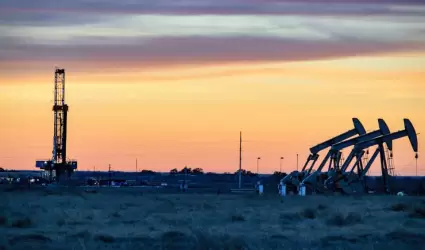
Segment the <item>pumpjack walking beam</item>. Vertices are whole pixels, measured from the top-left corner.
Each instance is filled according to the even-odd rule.
[[[357,137],[334,144],[328,152],[316,171],[310,174],[303,179],[301,183],[309,187],[310,191],[316,191],[320,192],[323,191],[323,183],[318,183],[317,179],[322,170],[328,161],[330,160],[329,168],[332,166],[332,160],[334,163],[334,169],[328,169],[328,172],[338,171],[339,165],[338,163],[341,155],[341,150],[351,146],[353,146],[361,142],[367,141],[380,136],[390,134],[390,130],[384,120],[380,118],[378,121],[379,129]],[[392,145],[391,141],[386,143],[390,149],[392,149]],[[361,159],[362,154],[357,154],[357,159]],[[363,167],[360,164],[359,167]]]
[[[319,157],[319,152],[333,145],[333,144],[341,142],[350,138],[356,135],[362,135],[366,134],[366,130],[360,121],[356,118],[352,118],[354,128],[338,135],[311,148],[310,149],[311,154],[308,156],[307,160],[302,169],[301,172],[297,171],[292,172],[281,180],[281,184],[296,186],[299,184],[300,179],[304,174],[308,174],[313,168]],[[309,165],[312,160],[311,166]],[[307,173],[306,171],[307,168]]]
[[[385,154],[383,146],[384,142],[388,145],[389,142],[405,137],[408,137],[413,150],[416,158],[418,154],[418,144],[417,135],[413,125],[409,119],[404,119],[404,123],[405,129],[397,132],[386,135],[380,136],[376,138],[356,144],[343,166],[341,170],[345,171],[353,159],[355,154],[357,154],[370,147],[374,146],[378,146],[377,150],[376,150],[371,159],[371,160],[376,158],[379,153],[381,156],[381,169],[383,177],[384,185],[388,193],[390,191],[389,182],[389,176],[388,171],[385,160]],[[328,178],[327,183],[335,182],[337,176],[333,175]],[[368,164],[364,171],[369,170],[371,164]]]
[[[313,169],[314,165],[316,162],[318,157],[318,153],[323,150],[330,147],[335,144],[338,143],[342,142],[352,137],[357,135],[361,136],[367,133],[362,123],[356,118],[351,119],[353,120],[354,128],[348,131],[328,140],[317,145],[311,148],[310,149],[311,155],[310,153],[311,158],[315,160],[308,170],[310,171]],[[310,159],[308,158],[306,163],[302,171],[306,171],[305,170],[309,163]]]

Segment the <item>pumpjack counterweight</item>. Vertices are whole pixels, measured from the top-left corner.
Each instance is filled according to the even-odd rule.
[[[67,161],[67,120],[68,106],[65,102],[65,70],[56,68],[55,72],[54,95],[54,103],[53,107],[54,117],[54,129],[53,144],[52,159],[47,161],[36,161],[36,167],[44,170],[49,173],[50,180],[54,179],[59,182],[70,177],[73,172],[77,167],[77,161]]]

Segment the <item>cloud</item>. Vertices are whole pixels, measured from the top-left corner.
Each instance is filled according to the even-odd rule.
[[[425,5],[420,1],[404,1],[402,5],[398,1],[386,0],[337,1],[333,0],[288,0],[284,1],[270,0],[190,0],[174,1],[170,0],[140,1],[133,0],[111,1],[88,0],[62,1],[51,0],[29,1],[7,1],[0,2],[0,64],[3,71],[19,69],[19,62],[37,64],[57,62],[81,62],[78,64],[131,65],[169,65],[191,63],[235,62],[246,61],[276,61],[311,60],[352,56],[361,54],[423,49],[425,42]]]
[[[29,42],[37,44],[61,44],[65,43],[79,44],[93,41],[100,46],[110,40],[102,38],[121,38],[119,43],[126,44],[136,38],[196,36],[215,37],[241,37],[245,36],[272,37],[286,39],[316,41],[325,40],[352,40],[394,42],[425,42],[425,34],[424,30],[425,17],[401,17],[397,18],[390,16],[355,18],[349,17],[283,16],[254,16],[250,15],[236,16],[220,16],[212,15],[190,16],[170,15],[166,16],[156,15],[123,15],[112,17],[86,24],[78,23],[65,25],[45,26],[19,25],[14,26],[0,25],[0,32],[3,37],[13,37],[25,39]]]
[[[147,0],[143,1],[127,0],[118,1],[110,0],[79,0],[69,1],[43,0],[33,1],[27,0],[19,1],[7,0],[0,3],[0,8],[4,12],[25,13],[29,12],[36,13],[55,13],[59,16],[65,13],[71,13],[75,14],[82,13],[115,14],[151,14],[174,15],[201,15],[205,14],[220,15],[379,15],[383,14],[406,15],[412,14],[422,15],[423,13],[417,13],[417,6],[425,5],[424,1],[416,0],[407,0],[402,2],[402,6],[407,6],[404,8],[396,9],[390,7],[401,5],[400,1],[390,0],[363,0],[359,1],[351,0],[340,1],[332,0],[288,0],[284,1],[270,0],[179,0]]]
[[[25,44],[18,41],[10,40],[8,45],[3,44],[0,46],[9,48],[0,51],[0,57],[6,62],[11,63],[15,61],[32,62],[34,66],[52,63],[52,62],[70,64],[77,69],[102,67],[103,68],[111,67],[116,68],[158,66],[190,64],[217,64],[231,62],[291,61],[312,60],[397,51],[420,49],[424,49],[425,45],[413,43],[408,44],[386,43],[388,44],[356,41],[337,42],[333,41],[290,41],[277,38],[243,37],[178,37],[168,38],[159,37],[155,38],[134,40],[133,43],[124,46],[112,41],[107,45],[99,46],[95,44],[76,45],[70,44],[54,46],[50,45]],[[1,67],[5,69],[7,65]],[[114,40],[119,38],[110,39]]]

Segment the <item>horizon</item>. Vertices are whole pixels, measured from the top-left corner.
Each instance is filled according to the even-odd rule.
[[[402,130],[404,117],[411,120],[417,132],[419,144],[418,175],[425,176],[425,163],[422,159],[425,127],[425,31],[425,2],[416,0],[401,2],[390,0],[340,0],[229,1],[193,0],[184,1],[160,0],[155,2],[103,1],[102,5],[82,0],[59,2],[51,0],[31,1],[7,1],[0,2],[0,167],[7,169],[35,169],[35,160],[51,159],[53,132],[53,87],[55,66],[66,70],[66,102],[69,106],[68,137],[68,157],[78,160],[78,171],[93,168],[106,171],[110,165],[123,171],[134,171],[138,159],[138,168],[164,172],[189,166],[202,168],[206,172],[233,172],[239,169],[239,131],[243,136],[242,168],[257,173],[256,158],[261,156],[259,172],[265,174],[280,170],[280,157],[284,157],[281,171],[288,173],[296,169],[303,166],[312,146],[353,128],[351,118],[357,117],[369,132],[378,129],[378,118],[384,118],[392,132]],[[397,174],[416,176],[414,153],[407,137],[394,141],[394,165]],[[375,163],[369,174],[379,174],[380,170]],[[323,150],[316,167],[327,153]]]
[[[10,170],[8,169],[3,172],[35,172],[43,172],[44,170],[35,169],[29,170],[22,169],[16,170]],[[237,173],[233,172],[204,172],[199,175],[211,174],[224,175],[238,175]],[[138,174],[143,173],[140,171],[136,172],[131,170],[127,171],[121,171],[117,170],[115,171],[111,170],[111,173],[121,173]],[[108,174],[108,171],[101,171],[95,170],[97,171],[83,170],[78,170],[75,172],[96,173]],[[170,171],[161,172],[153,171],[153,174],[158,174],[179,175],[184,175],[184,173],[171,174]],[[402,177],[414,177],[423,178],[423,176],[417,175],[419,176],[413,175],[397,175],[395,176]],[[371,174],[370,171],[368,175],[366,176],[373,177],[381,177],[382,175],[378,173]],[[270,176],[274,175],[274,173],[259,173],[259,176]],[[290,172],[282,172],[282,174],[290,174]],[[198,175],[196,174],[190,173],[192,174],[187,174],[190,175]],[[148,169],[144,169],[148,171],[150,170]],[[252,173],[255,174],[257,173]],[[148,175],[150,174],[145,174]]]

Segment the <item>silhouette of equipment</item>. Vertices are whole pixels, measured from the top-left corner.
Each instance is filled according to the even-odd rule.
[[[54,117],[54,130],[53,145],[52,158],[49,160],[40,160],[36,161],[36,167],[44,170],[50,181],[62,182],[68,180],[77,168],[77,161],[73,160],[67,160],[67,128],[68,110],[68,106],[65,102],[65,70],[56,68],[55,71],[54,94],[54,103],[53,107]]]

